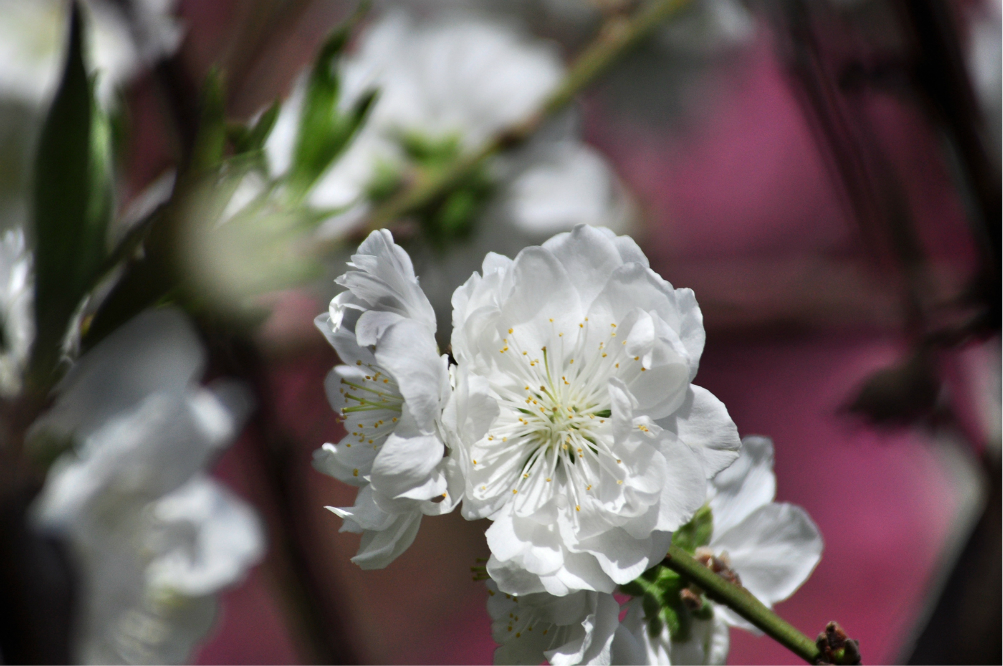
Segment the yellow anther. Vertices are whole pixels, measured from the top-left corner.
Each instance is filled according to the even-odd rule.
[[[509,328],[508,331],[509,334],[512,334],[513,332],[513,328]]]
[[[357,360],[356,364],[357,366],[361,366],[362,364],[361,360]]]
[[[576,511],[580,511],[580,505],[576,505]]]
[[[512,490],[513,494],[517,494],[517,489],[514,489]]]
[[[354,477],[358,477],[359,471],[356,467],[353,471],[353,475]]]

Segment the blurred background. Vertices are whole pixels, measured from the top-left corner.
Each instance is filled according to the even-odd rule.
[[[866,663],[997,663],[1001,660],[1000,451],[1000,242],[1001,18],[999,1],[768,0],[743,2],[705,0],[626,53],[572,103],[583,140],[606,159],[630,201],[629,229],[663,278],[696,291],[708,339],[697,382],[722,399],[742,434],[768,435],[775,441],[778,499],[803,506],[819,526],[827,545],[815,574],[777,612],[811,637],[835,619],[859,642]],[[493,648],[484,585],[470,581],[469,567],[488,554],[481,525],[454,514],[426,520],[412,547],[384,571],[362,571],[350,562],[360,537],[338,532],[341,521],[323,507],[351,505],[355,490],[310,468],[312,450],[343,435],[321,387],[337,358],[312,323],[337,290],[331,279],[344,270],[345,249],[327,253],[314,279],[263,296],[266,313],[250,337],[257,410],[236,442],[216,462],[211,473],[260,512],[267,537],[267,554],[242,582],[224,593],[214,627],[192,656],[193,663],[491,663]],[[226,117],[246,121],[287,95],[330,31],[352,13],[355,4],[336,0],[179,0],[167,9],[176,18],[177,49],[148,54],[141,29],[128,32],[134,59],[121,102],[127,127],[118,179],[120,212],[140,206],[151,185],[176,166],[207,73],[223,72]],[[399,7],[418,17],[473,11],[543,39],[568,63],[634,2],[551,0],[477,1],[376,2],[360,28]],[[4,226],[21,216],[37,135],[39,100],[12,91],[26,74],[4,74],[1,137]],[[733,630],[729,663],[796,663],[796,658],[771,640]],[[16,0],[0,4],[0,35],[57,29],[66,6],[54,2],[55,25],[13,24]],[[229,361],[210,341],[209,376],[226,374]],[[24,63],[14,49],[0,45],[1,67],[14,71]],[[438,254],[415,260],[417,273],[435,273]],[[129,0],[108,0],[118,12]]]

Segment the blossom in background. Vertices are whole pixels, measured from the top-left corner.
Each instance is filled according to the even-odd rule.
[[[355,226],[375,205],[412,180],[429,176],[510,126],[530,116],[563,78],[565,70],[554,44],[532,37],[509,22],[490,19],[471,8],[458,13],[444,8],[418,19],[400,9],[387,12],[361,35],[356,51],[340,60],[341,110],[344,114],[373,89],[379,92],[364,124],[347,149],[316,182],[306,199],[315,208],[336,211],[321,227],[320,235],[336,239]],[[602,156],[579,139],[580,131],[572,112],[552,120],[524,146],[496,157],[458,193],[449,213],[425,226],[429,236],[449,235],[452,251],[444,251],[433,243],[410,243],[411,256],[438,317],[448,328],[451,291],[479,267],[479,258],[489,251],[513,253],[581,223],[607,225],[623,233],[635,218],[632,200]],[[266,145],[272,176],[278,179],[291,170],[307,84],[304,73],[286,101]]]
[[[5,232],[0,240],[0,397],[9,398],[19,394],[22,384],[22,378],[34,336],[34,318],[32,309],[34,288],[31,253],[26,248],[23,229],[17,228]]]
[[[739,458],[712,480],[709,497],[713,527],[709,543],[696,549],[697,558],[736,574],[740,583],[767,607],[787,598],[805,582],[821,558],[823,543],[818,528],[802,508],[784,503],[775,503],[776,480],[773,471],[773,444],[765,437],[745,437]],[[707,619],[694,619],[687,640],[674,639],[666,624],[656,636],[650,636],[640,597],[628,602],[628,612],[614,644],[614,661],[621,663],[724,664],[729,644],[728,627],[734,626],[758,633],[757,629],[725,605],[712,604],[713,616]]]
[[[423,514],[435,515],[451,511],[462,497],[463,487],[457,476],[457,460],[445,448],[441,432],[441,415],[451,392],[446,357],[440,355],[435,342],[435,316],[417,281],[408,254],[394,243],[389,230],[373,231],[352,257],[351,269],[336,280],[347,289],[332,300],[329,314],[321,314],[315,322],[345,363],[334,368],[324,384],[332,407],[342,415],[348,434],[337,444],[328,443],[314,453],[315,468],[360,489],[353,507],[328,508],[345,520],[342,530],[363,533],[361,546],[353,561],[366,569],[385,567],[412,543]]]
[[[518,595],[545,591],[560,596],[578,590],[613,591],[615,584],[631,581],[665,556],[671,532],[688,521],[707,498],[707,481],[737,457],[740,441],[725,406],[705,389],[692,385],[704,344],[702,317],[691,290],[675,289],[649,268],[647,258],[630,238],[581,225],[511,259],[489,253],[481,270],[454,293],[452,352],[457,362],[455,407],[450,416],[466,480],[464,517],[494,520],[486,535],[492,554],[486,570],[502,591]]]
[[[495,664],[538,664],[546,661],[555,666],[569,666],[573,664],[610,664],[612,641],[618,626],[619,604],[612,595],[594,591],[580,591],[561,597],[540,593],[517,597],[500,591],[494,581],[489,581],[487,609],[492,620],[492,636],[499,645],[494,654]]]
[[[129,3],[140,35],[135,35],[123,7],[127,4],[106,0],[85,0],[80,3],[84,11],[88,30],[85,41],[88,49],[85,59],[97,75],[97,98],[105,103],[109,102],[116,88],[136,75],[143,65],[152,64],[157,57],[173,52],[180,44],[182,33],[181,27],[171,15],[176,0],[141,0]],[[59,0],[0,0],[0,98],[13,98],[34,106],[45,105],[56,89],[63,64],[70,3]]]
[[[52,464],[44,486],[32,508],[36,526],[67,538],[81,578],[73,654],[81,663],[184,663],[195,644],[207,634],[215,614],[217,591],[238,582],[263,553],[263,533],[257,517],[247,505],[203,471],[237,434],[250,402],[238,386],[222,384],[210,391],[195,384],[205,365],[204,352],[192,327],[178,311],[148,311],[126,324],[78,360],[58,386],[55,405],[34,424],[28,440],[34,446],[69,441],[73,445]]]

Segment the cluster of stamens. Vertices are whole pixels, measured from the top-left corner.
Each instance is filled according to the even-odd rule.
[[[544,502],[553,495],[557,485],[580,512],[583,494],[594,493],[602,470],[609,471],[621,484],[624,477],[621,461],[610,451],[613,443],[608,381],[614,375],[628,382],[645,370],[639,358],[626,355],[626,342],[617,340],[617,323],[610,323],[599,341],[587,318],[579,326],[577,338],[568,350],[569,336],[555,329],[550,339],[556,342],[555,349],[531,349],[521,344],[516,329],[507,328],[496,362],[501,372],[519,383],[492,384],[502,408],[499,417],[483,443],[482,461],[473,460],[475,470],[489,465],[499,472],[479,487],[484,495],[493,496],[502,491],[498,484],[508,484],[513,496],[531,491]]]
[[[342,377],[339,391],[346,402],[341,413],[351,437],[357,438],[357,444],[370,445],[377,451],[386,437],[390,434],[398,422],[404,400],[395,381],[377,366],[357,360],[355,365],[364,367],[368,373],[361,378],[346,379]],[[353,444],[346,441],[345,445],[350,448]]]

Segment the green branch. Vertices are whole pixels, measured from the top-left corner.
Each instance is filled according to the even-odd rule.
[[[823,655],[814,641],[775,614],[743,587],[727,580],[693,558],[688,552],[677,546],[672,545],[662,564],[688,579],[702,589],[711,600],[727,606],[810,664],[819,663]]]
[[[549,95],[538,110],[528,117],[497,134],[477,150],[461,158],[449,169],[437,176],[416,183],[374,210],[366,219],[366,232],[383,228],[398,219],[428,206],[448,193],[478,169],[490,158],[498,153],[521,144],[533,135],[547,119],[568,105],[574,97],[604,73],[621,57],[646,37],[660,24],[687,4],[688,0],[660,0],[649,4],[629,18],[618,17],[606,22],[595,41],[578,57],[559,87]]]

